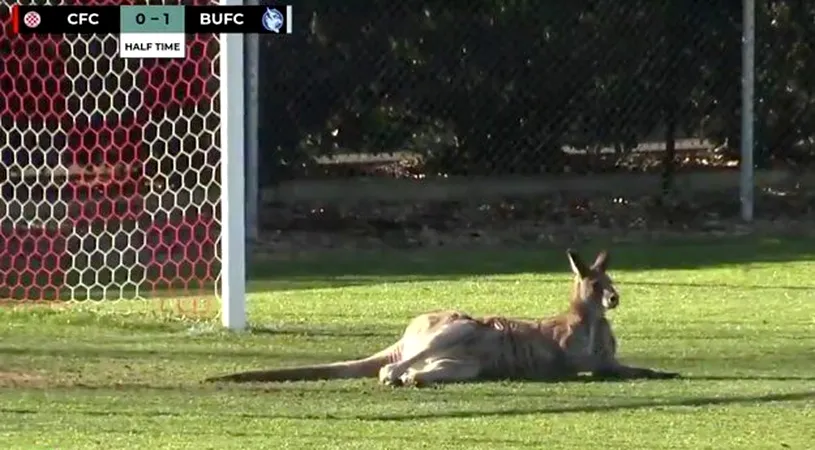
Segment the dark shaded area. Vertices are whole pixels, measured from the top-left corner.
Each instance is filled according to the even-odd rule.
[[[773,394],[758,396],[704,397],[665,401],[653,400],[629,402],[622,402],[617,404],[552,407],[546,407],[538,409],[504,409],[492,411],[467,411],[445,412],[427,414],[387,415],[372,417],[356,417],[357,420],[386,421],[420,420],[454,418],[502,416],[522,416],[540,414],[556,414],[574,412],[607,412],[656,408],[685,407],[702,407],[738,404],[757,404],[784,401],[807,401],[815,398],[815,390],[794,393],[782,394]]]
[[[400,421],[479,417],[502,416],[522,416],[542,414],[558,414],[576,412],[600,412],[631,411],[655,408],[722,406],[729,405],[742,404],[746,405],[779,402],[809,401],[815,398],[815,391],[804,391],[783,394],[719,397],[701,397],[684,399],[627,401],[602,405],[548,406],[535,409],[531,408],[517,409],[502,409],[491,411],[479,410],[443,411],[432,413],[420,413],[401,415],[360,415],[339,417],[328,414],[317,415],[307,414],[302,415],[273,413],[264,414],[250,413],[225,413],[231,416],[237,416],[249,419],[296,419],[374,421]],[[113,411],[75,410],[72,414],[91,416],[169,417],[180,416],[181,414],[168,411]],[[42,412],[35,409],[0,407],[0,413],[9,414],[38,414]],[[138,385],[122,385],[123,389],[131,388],[142,389],[150,387]],[[358,391],[352,395],[359,396]]]
[[[84,347],[36,348],[0,347],[0,354],[9,357],[23,357],[27,358],[36,357],[71,357],[81,360],[97,358],[103,358],[115,361],[135,361],[156,358],[170,358],[174,360],[198,360],[204,357],[267,359],[271,360],[282,359],[304,360],[316,357],[313,353],[280,352],[276,355],[267,349],[249,350],[236,350],[232,348],[214,349],[192,348],[188,347],[177,351],[163,349],[159,350],[151,350],[116,348],[100,347]]]
[[[732,376],[693,376],[683,378],[696,381],[815,381],[815,376],[809,377],[805,376]]]
[[[740,2],[688,0],[615,2],[610,0],[513,2],[481,0],[461,4],[411,0],[400,2],[377,0],[338,3],[322,0],[297,1],[293,37],[262,36],[259,103],[262,175],[266,184],[293,178],[350,175],[314,163],[313,157],[349,152],[378,154],[405,150],[421,154],[422,162],[403,161],[395,170],[404,174],[490,175],[663,169],[665,189],[677,167],[712,165],[674,157],[676,139],[699,136],[723,148],[715,158],[737,159],[739,147],[742,7]],[[756,163],[763,167],[775,162],[800,165],[811,163],[813,156],[815,85],[810,75],[815,71],[815,4],[789,0],[757,3],[756,85]],[[631,159],[630,150],[643,141],[664,141],[669,149],[664,157]],[[566,155],[563,145],[588,150],[586,155]],[[609,154],[599,154],[601,146],[615,150]]]

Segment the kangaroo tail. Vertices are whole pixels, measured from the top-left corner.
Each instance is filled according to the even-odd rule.
[[[397,342],[389,347],[373,355],[366,358],[326,364],[276,369],[241,372],[222,376],[206,378],[203,382],[233,382],[237,383],[254,382],[312,381],[317,380],[361,378],[368,378],[377,376],[380,368],[388,363],[398,361],[401,354],[401,343]]]

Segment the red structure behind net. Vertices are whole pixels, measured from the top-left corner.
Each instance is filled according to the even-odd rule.
[[[218,41],[215,35],[189,35],[186,60],[129,60],[117,58],[117,36],[83,35],[36,37],[11,35],[9,6],[1,6],[5,28],[0,47],[0,300],[111,299],[141,298],[169,288],[179,294],[211,296],[219,271],[217,244],[219,233],[219,116]],[[52,4],[97,5],[134,3],[104,0],[70,1],[48,2]],[[150,4],[182,4],[177,0]],[[183,4],[218,3],[201,0]]]

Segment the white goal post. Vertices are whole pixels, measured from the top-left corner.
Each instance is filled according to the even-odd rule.
[[[221,320],[224,327],[237,331],[246,327],[246,257],[245,158],[244,57],[244,36],[240,34],[220,34],[221,112],[221,160],[222,188],[221,207],[222,215],[221,241],[222,259],[221,264],[222,276]],[[242,5],[244,0],[221,0],[223,5]]]

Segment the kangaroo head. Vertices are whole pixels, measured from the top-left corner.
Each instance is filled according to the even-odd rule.
[[[569,248],[567,255],[575,278],[573,292],[573,302],[578,303],[583,308],[602,313],[618,306],[620,299],[611,279],[607,274],[607,270],[609,262],[609,255],[607,251],[601,251],[592,265],[588,267],[576,252]]]

